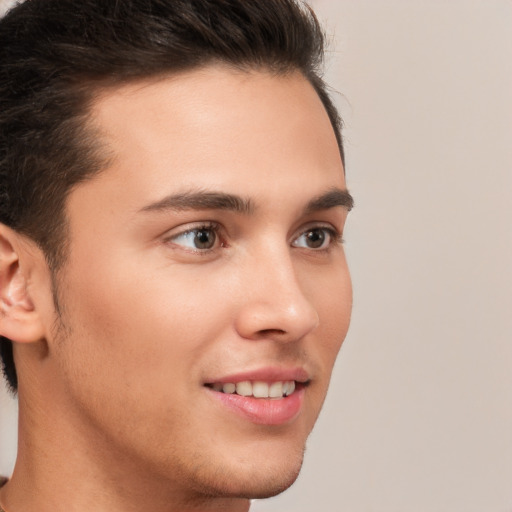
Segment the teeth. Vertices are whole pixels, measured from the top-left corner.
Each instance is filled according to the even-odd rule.
[[[239,395],[244,396],[248,396],[252,395],[252,386],[250,382],[248,381],[244,381],[236,384],[236,393]]]
[[[252,387],[252,393],[254,397],[259,398],[268,398],[269,396],[269,386],[267,383],[261,382],[255,382]]]
[[[283,383],[281,382],[273,382],[269,387],[269,397],[274,398],[279,398],[283,396]]]
[[[229,383],[222,385],[222,391],[225,393],[230,394],[235,393],[236,388],[235,384]],[[215,390],[215,385],[214,388]]]
[[[236,383],[216,383],[211,386],[215,391],[231,394],[235,393],[239,395],[248,397],[252,396],[256,398],[268,398],[279,399],[291,395],[295,390],[296,385],[294,381],[281,381],[270,383],[259,381],[252,382],[248,381],[243,381]]]

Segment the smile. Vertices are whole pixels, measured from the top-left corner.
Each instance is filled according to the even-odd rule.
[[[244,381],[236,383],[223,383],[219,382],[209,385],[213,390],[219,392],[227,394],[236,394],[245,397],[282,399],[291,395],[296,390],[296,383],[293,379],[289,381],[278,381],[269,383],[261,381]]]
[[[215,379],[204,384],[211,397],[226,410],[255,424],[273,426],[289,424],[298,418],[303,408],[305,392],[311,381],[308,372],[301,368],[286,369],[270,367]]]

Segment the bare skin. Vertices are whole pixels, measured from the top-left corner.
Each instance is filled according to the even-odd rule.
[[[40,250],[30,241],[0,225],[1,333],[15,341],[20,403],[19,453],[13,477],[0,492],[0,504],[10,512],[97,512],[248,511],[250,498],[272,496],[291,485],[300,471],[305,443],[324,401],[334,361],[348,329],[351,306],[351,285],[341,240],[349,204],[340,156],[331,124],[315,91],[299,73],[279,77],[262,72],[241,72],[215,66],[156,81],[133,84],[100,95],[91,115],[113,157],[109,168],[72,191],[66,204],[70,233],[70,254],[57,279],[60,320],[51,295],[51,276]],[[297,390],[282,399],[227,397],[218,388],[245,380],[275,385],[293,380]]]

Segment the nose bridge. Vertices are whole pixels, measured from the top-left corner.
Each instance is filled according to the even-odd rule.
[[[244,302],[238,318],[237,326],[240,333],[246,338],[258,338],[263,336],[274,335],[283,340],[299,339],[315,328],[319,322],[318,314],[313,303],[305,294],[297,274],[290,247],[284,244],[267,250],[263,253],[253,253],[247,263],[250,269],[247,277]]]

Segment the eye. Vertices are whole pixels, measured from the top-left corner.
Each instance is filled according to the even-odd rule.
[[[328,249],[337,237],[337,235],[333,229],[322,227],[308,229],[293,241],[292,245],[295,247],[318,250]]]
[[[205,251],[213,249],[219,243],[218,226],[214,225],[205,225],[190,229],[167,238],[171,243],[190,249],[197,251]]]

